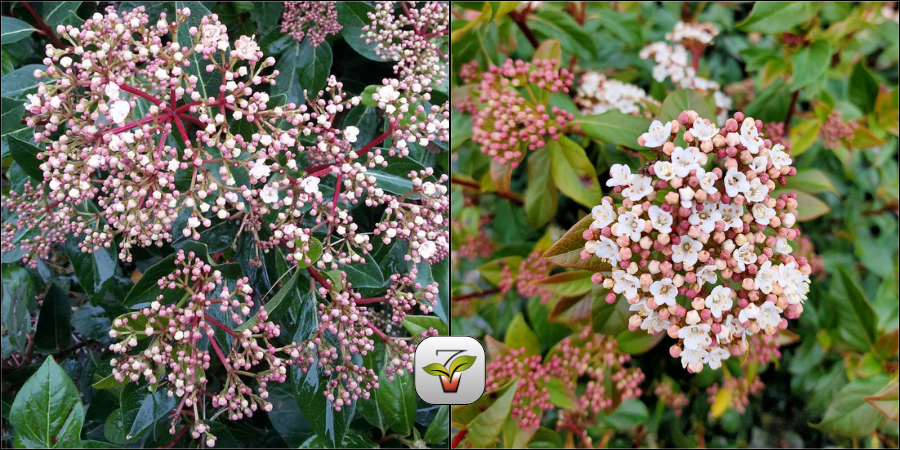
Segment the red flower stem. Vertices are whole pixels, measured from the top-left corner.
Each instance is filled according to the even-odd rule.
[[[308,273],[323,287],[329,290],[332,288],[330,283],[322,277],[318,270],[312,267],[307,267]]]
[[[175,444],[184,437],[187,433],[190,427],[187,423],[179,431],[170,443],[158,448],[174,448]]]
[[[412,23],[416,34],[417,35],[421,36],[422,34],[417,24],[415,19],[412,16],[407,6],[405,1],[401,1],[403,2],[400,2],[405,13]]]
[[[384,296],[380,296],[382,297],[376,297],[360,299],[354,302],[358,305],[365,304],[369,304],[382,302],[388,299],[388,297]]]
[[[209,338],[209,340],[215,351],[220,360],[226,368],[228,372],[232,372],[232,368],[225,357],[214,336]]]
[[[204,320],[220,329],[233,337],[237,337],[238,333],[234,331],[215,319],[205,314]]]
[[[305,169],[306,173],[310,176],[318,176],[314,175],[321,172],[322,171],[327,171],[324,169],[329,169],[338,163],[328,163],[324,164],[313,166],[309,168]]]
[[[149,116],[132,123],[113,129],[107,130],[98,134],[97,137],[100,137],[104,134],[108,133],[117,134],[156,120],[157,118],[167,120],[171,113],[164,113],[158,116]]]
[[[189,110],[190,107],[199,105],[203,103],[204,102],[199,101],[195,102],[188,103],[179,107],[174,111],[177,113],[181,113],[187,110]]]
[[[463,438],[467,435],[468,431],[467,429],[462,429],[464,430],[459,431],[455,437],[454,438],[450,446],[451,449],[456,449],[459,445]]]
[[[38,26],[41,30],[41,34],[43,34],[50,39],[54,46],[59,49],[65,49],[66,47],[56,35],[52,29],[47,25],[28,2],[24,1],[20,1],[19,3],[28,10],[31,15],[35,18]]]
[[[191,143],[190,139],[182,122],[179,116],[175,115],[175,122],[179,132],[186,146],[190,147]]]
[[[118,85],[120,89],[124,91],[143,98],[148,100],[158,106],[162,104],[163,102],[147,93],[123,83]]]
[[[337,209],[338,202],[341,189],[342,176],[339,172],[336,179],[332,204],[330,210],[330,214],[332,221],[329,225],[328,238],[332,234],[334,222],[335,213]]]
[[[367,322],[366,325],[369,328],[386,343],[390,343],[390,337],[388,336],[374,325],[370,322]]]
[[[177,113],[177,117],[183,120],[190,122],[195,125],[202,129],[206,127],[206,124],[195,117],[185,113]]]
[[[389,129],[379,136],[374,140],[356,152],[360,154],[367,152],[382,142],[390,136],[392,132],[392,129]]]

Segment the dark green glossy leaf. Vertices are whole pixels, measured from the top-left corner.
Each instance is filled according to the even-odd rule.
[[[330,47],[327,42],[322,42],[318,47],[314,48],[310,45],[308,39],[304,39],[302,42],[294,44],[281,58],[276,64],[276,69],[280,72],[277,79],[278,83],[272,88],[272,95],[286,95],[286,103],[305,104],[307,98],[315,98],[319,90],[324,87],[326,79],[330,72],[332,61],[332,55]]]
[[[797,90],[806,86],[814,82],[823,75],[830,64],[831,60],[831,46],[827,41],[821,40],[814,43],[791,56],[791,60],[793,64],[793,80],[791,84],[791,90]]]
[[[365,257],[366,263],[354,263],[345,265],[341,268],[347,273],[347,280],[355,289],[364,288],[382,288],[386,283],[380,268],[371,256],[367,254]]]
[[[35,30],[27,23],[21,20],[12,17],[2,16],[2,31],[0,31],[0,42],[4,45],[11,44],[19,41],[31,35]]]
[[[426,443],[433,445],[446,441],[449,437],[450,430],[449,409],[449,405],[441,405],[438,411],[425,433],[424,438]]]
[[[205,67],[212,62],[205,60],[199,52],[192,52],[188,59],[191,65],[185,68],[185,72],[198,77],[196,90],[204,99],[215,98],[219,95],[219,88],[222,84],[220,71],[207,72]],[[193,47],[194,37],[189,34],[190,27],[200,28],[202,18],[212,12],[200,2],[184,1],[175,1],[175,8],[180,9],[186,7],[190,8],[191,14],[178,28],[176,33],[177,41],[181,46]]]
[[[859,61],[854,67],[849,79],[848,88],[848,96],[851,102],[859,108],[864,113],[869,113],[873,111],[879,91],[879,84],[865,66],[863,61]]]
[[[34,181],[43,182],[43,172],[40,168],[40,162],[36,156],[43,151],[36,146],[30,143],[10,135],[7,139],[12,157],[20,166]]]
[[[84,409],[77,389],[72,381],[52,357],[48,357],[37,372],[29,378],[17,394],[10,413],[10,423],[15,429],[15,446],[19,448],[48,448],[79,447],[80,435],[84,418]]]
[[[38,82],[41,81],[47,82],[47,79],[38,79],[34,77],[34,72],[39,69],[44,71],[47,66],[34,64],[24,66],[6,74],[0,80],[0,94],[4,97],[24,100],[27,94],[36,91]]]
[[[55,31],[57,25],[79,25],[84,22],[76,14],[77,9],[81,6],[82,2],[78,1],[60,1],[58,2],[48,2],[43,5],[43,17],[44,21],[51,29]]]
[[[314,362],[305,374],[296,366],[291,367],[291,378],[299,408],[316,433],[319,438],[329,445],[335,446],[341,443],[347,434],[357,406],[355,402],[348,406],[344,406],[340,411],[336,411],[333,405],[323,394],[327,380],[323,379],[317,366]]]
[[[366,14],[376,11],[374,7],[364,2],[348,1],[338,1],[336,7],[338,15],[338,22],[342,25],[341,34],[345,41],[358,53],[368,59],[376,61],[382,61],[382,58],[375,53],[377,43],[373,42],[367,44],[363,34],[362,28],[366,25],[372,22]]]
[[[52,351],[64,350],[70,347],[72,340],[72,328],[71,321],[72,309],[71,300],[66,292],[54,283],[49,288],[42,305],[34,337],[36,348]]]
[[[28,335],[32,329],[31,312],[36,309],[35,296],[36,292],[33,280],[27,270],[18,266],[7,266],[2,273],[2,319],[11,345],[20,353],[24,352],[28,343]]]
[[[118,260],[117,253],[113,248],[101,248],[90,253],[83,253],[79,247],[79,242],[73,238],[66,241],[66,252],[68,256],[79,282],[88,294],[92,296],[101,290],[104,283],[109,279],[115,275]]]

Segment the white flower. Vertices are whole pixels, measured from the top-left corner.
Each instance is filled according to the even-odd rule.
[[[764,203],[756,203],[750,208],[756,222],[762,225],[768,225],[773,217],[775,216],[775,209],[767,207]]]
[[[631,177],[631,170],[629,166],[620,164],[614,164],[610,170],[610,180],[607,181],[607,186],[610,187],[618,186],[622,186],[627,184]]]
[[[768,163],[768,158],[765,156],[758,156],[753,159],[751,165],[750,163],[750,168],[759,174],[765,171]]]
[[[781,144],[777,144],[770,150],[769,157],[771,158],[773,165],[776,169],[780,169],[783,167],[788,166],[792,163],[792,159],[789,156],[784,150],[785,148]]]
[[[709,334],[710,329],[710,325],[706,324],[696,324],[694,325],[686,326],[681,328],[678,333],[678,337],[684,340],[684,345],[685,349],[699,349],[707,347],[713,342]]]
[[[105,161],[103,157],[97,154],[93,154],[88,158],[87,165],[95,169],[101,166]]]
[[[650,287],[650,291],[653,295],[655,300],[658,305],[676,306],[676,297],[678,293],[678,289],[674,285],[671,279],[666,278],[664,279],[653,282]]]
[[[632,241],[636,241],[640,240],[641,234],[644,228],[645,220],[640,218],[635,214],[629,211],[618,216],[618,226],[616,229],[616,235],[621,237],[624,236],[629,237]]]
[[[722,361],[726,360],[730,357],[730,353],[726,349],[719,347],[717,347],[709,351],[708,355],[703,358],[703,362],[709,365],[709,367],[715,370],[721,368]]]
[[[601,236],[594,247],[595,254],[600,258],[607,259],[616,263],[620,261],[619,247],[616,242],[606,237]]]
[[[742,123],[740,130],[740,134],[742,138],[749,138],[754,136],[758,136],[758,131],[756,127],[755,120],[750,117],[746,117]]]
[[[623,294],[627,298],[633,298],[637,296],[637,290],[640,284],[639,280],[635,277],[622,270],[614,270],[612,273],[612,277],[614,281],[613,289],[616,294]]]
[[[645,296],[641,296],[638,302],[629,305],[629,311],[637,311],[639,315],[645,316],[653,313],[653,310],[648,309],[646,304],[649,298]]]
[[[790,294],[798,292],[802,283],[803,283],[806,278],[796,267],[796,262],[791,262],[791,263],[779,265],[780,283],[785,294]]]
[[[653,205],[649,208],[648,212],[653,228],[662,233],[671,233],[672,229],[671,227],[673,220],[671,213],[664,211],[659,206]]]
[[[696,175],[699,181],[699,187],[703,190],[708,194],[714,194],[719,190],[715,187],[715,183],[718,179],[718,175],[713,172],[706,172],[701,166],[696,169]]]
[[[667,161],[657,161],[654,165],[654,171],[656,176],[661,179],[666,180],[670,180],[676,176],[676,168],[671,162]]]
[[[730,311],[733,305],[732,296],[734,292],[729,288],[722,286],[718,286],[713,289],[710,295],[705,298],[705,305],[711,312],[714,317],[721,319],[722,311]]]
[[[187,224],[189,228],[196,228],[200,226],[202,221],[198,218],[193,216],[188,219]]]
[[[348,126],[344,131],[344,135],[349,142],[354,143],[356,142],[358,134],[359,134],[359,130],[357,127],[353,126]]]
[[[378,96],[379,96],[377,100],[380,102],[390,103],[398,99],[400,94],[399,92],[394,89],[392,85],[386,85],[379,88],[377,92]]]
[[[260,192],[260,197],[265,203],[270,204],[278,202],[279,198],[279,195],[277,187],[270,183],[265,186]]]
[[[592,210],[592,216],[594,220],[592,227],[596,229],[601,229],[612,223],[616,218],[615,208],[605,198],[600,205],[595,206]]]
[[[695,373],[702,371],[703,364],[703,360],[707,358],[708,352],[703,349],[687,349],[687,348],[681,352],[681,360],[683,368],[689,368],[689,370]]]
[[[792,252],[792,248],[789,244],[787,239],[783,237],[777,237],[775,246],[773,247],[773,251],[780,254],[787,255]]]
[[[675,171],[678,176],[683,178],[688,176],[691,170],[699,168],[699,164],[697,162],[697,153],[700,150],[695,147],[690,147],[686,149],[680,147],[676,147],[671,155],[672,163],[676,166]]]
[[[673,250],[672,261],[676,263],[682,262],[684,266],[693,266],[698,260],[698,253],[703,247],[701,243],[688,236],[680,236],[680,244],[673,246]]]
[[[697,226],[705,233],[711,233],[715,228],[717,221],[721,220],[721,215],[714,203],[704,202],[702,210],[693,212],[689,218],[689,224]]]
[[[265,159],[258,159],[255,163],[252,169],[250,169],[249,174],[252,178],[256,179],[260,179],[268,177],[271,173],[270,167],[265,164]]]
[[[718,208],[721,215],[721,219],[726,225],[725,229],[734,228],[743,228],[743,222],[742,217],[744,213],[744,210],[742,205],[719,203]]]
[[[755,303],[750,303],[746,307],[742,309],[738,317],[739,323],[744,323],[748,322],[757,318],[759,313],[759,308]]]
[[[634,174],[629,179],[627,185],[622,191],[622,195],[633,201],[639,201],[645,197],[651,195],[654,191],[651,185],[652,180],[650,177]]]
[[[759,323],[760,327],[766,329],[768,334],[772,334],[774,330],[779,324],[781,320],[780,311],[774,303],[767,301],[762,306],[759,311],[757,318],[757,322]]]
[[[761,265],[757,272],[755,279],[755,288],[764,293],[767,294],[771,293],[776,283],[780,283],[781,275],[780,275],[778,266],[773,266],[771,260],[768,260]]]
[[[652,123],[647,133],[642,134],[643,141],[645,141],[643,145],[648,148],[656,148],[661,146],[666,143],[671,135],[672,126],[672,122],[667,122],[665,125],[656,119]]]
[[[434,256],[437,250],[437,248],[434,242],[427,240],[420,244],[417,250],[420,256],[424,259],[428,259]]]
[[[670,326],[670,322],[661,318],[655,311],[651,311],[646,318],[642,321],[641,325],[641,329],[646,330],[650,330],[651,334],[655,334],[661,332],[665,330]]]
[[[128,117],[131,111],[131,107],[128,101],[122,100],[115,100],[109,107],[108,114],[112,121],[118,125],[122,125]]]
[[[755,245],[747,242],[736,250],[733,255],[733,256],[737,263],[738,269],[736,272],[742,272],[746,270],[747,265],[755,263],[757,260],[757,256],[755,252]]]
[[[708,120],[699,118],[694,121],[691,132],[700,142],[711,141],[714,136],[718,134],[719,129]]]
[[[119,86],[115,83],[108,83],[105,89],[105,93],[107,97],[111,100],[116,100],[119,98],[120,92]]]
[[[768,186],[762,183],[759,178],[754,178],[749,184],[744,195],[749,201],[754,202],[760,202],[764,201],[769,191]]]
[[[696,274],[697,281],[701,288],[705,283],[715,283],[717,280],[716,270],[716,266],[712,265],[706,265],[697,271]]]
[[[250,60],[255,59],[257,50],[259,52],[259,46],[253,38],[243,35],[235,43],[235,48],[231,53],[231,55],[243,60]]]
[[[314,194],[319,192],[318,185],[320,181],[319,177],[311,176],[306,178],[301,181],[300,186],[308,194]]]
[[[746,179],[746,175],[735,168],[731,168],[726,172],[724,180],[725,189],[728,196],[733,198],[737,196],[739,193],[744,192],[749,188],[749,184]]]

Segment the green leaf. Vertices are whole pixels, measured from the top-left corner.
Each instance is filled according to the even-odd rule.
[[[78,1],[62,1],[58,2],[49,2],[44,4],[44,14],[43,12],[44,21],[51,29],[55,31],[57,25],[79,25],[84,22],[76,14],[77,9],[81,6],[82,2]]]
[[[318,92],[325,84],[326,79],[330,72],[332,61],[331,48],[327,42],[323,42],[317,47],[311,47],[308,38],[292,46],[281,58],[276,65],[276,69],[280,72],[277,79],[278,83],[272,87],[272,95],[286,95],[286,103],[305,104],[307,97],[311,99],[315,98]]]
[[[31,376],[18,392],[10,412],[10,423],[15,429],[15,446],[19,448],[45,448],[78,447],[80,443],[80,435],[84,419],[84,410],[77,388],[68,376],[52,357],[47,357],[37,372]]]
[[[851,306],[847,314],[842,314],[842,325],[840,329],[842,334],[861,351],[869,351],[877,340],[877,317],[870,303],[861,288],[845,269],[840,269],[840,277],[846,294],[845,301]]]
[[[456,151],[460,145],[472,137],[473,133],[472,129],[473,125],[471,118],[468,114],[454,113],[451,118],[451,129],[454,130],[451,136],[451,140],[450,147],[451,151]]]
[[[128,434],[136,438],[141,436],[152,428],[157,421],[165,417],[171,411],[176,407],[176,397],[170,397],[165,389],[160,389],[153,393],[148,392],[143,388],[144,398],[137,413],[131,422],[130,430]]]
[[[4,45],[11,44],[19,41],[27,37],[36,30],[29,25],[29,24],[21,20],[10,17],[4,16],[0,22],[0,28],[3,28],[0,32],[0,42]]]
[[[529,16],[529,21],[535,33],[546,38],[558,38],[563,49],[570,54],[595,55],[597,51],[594,41],[588,33],[576,22],[572,16],[562,11],[550,8],[539,8],[534,15]]]
[[[504,343],[511,349],[524,349],[523,357],[526,356],[540,355],[541,351],[540,341],[537,336],[526,323],[523,313],[519,313],[511,322],[505,336]]]
[[[828,213],[831,211],[828,205],[818,198],[803,191],[797,190],[793,190],[796,195],[796,198],[798,205],[797,209],[798,213],[797,221],[800,222],[809,221],[819,217]],[[777,195],[788,190],[781,189],[781,190],[772,191]]]
[[[791,56],[791,60],[793,65],[793,80],[791,84],[791,91],[795,91],[812,83],[821,77],[829,66],[831,62],[831,48],[829,43],[824,40],[819,40]]]
[[[418,335],[430,328],[434,328],[442,336],[449,336],[449,328],[439,317],[433,316],[426,316],[406,315],[402,324],[412,336]]]
[[[665,333],[660,333],[653,335],[641,330],[633,332],[626,330],[616,335],[617,349],[626,354],[636,355],[645,353],[659,344],[665,336]]]
[[[578,296],[590,292],[593,286],[591,279],[593,272],[579,270],[563,272],[542,279],[531,282],[538,285],[543,289],[547,290],[557,295],[569,297]]]
[[[463,355],[455,359],[451,364],[449,370],[451,377],[456,373],[464,371],[473,366],[477,358],[478,357],[473,356],[469,356]]]
[[[646,424],[649,418],[649,412],[645,404],[638,399],[629,399],[624,401],[610,414],[602,419],[604,424],[613,429],[618,430],[629,430],[641,425]]]
[[[429,444],[434,445],[444,441],[448,439],[450,431],[449,405],[441,405],[431,423],[426,430],[424,437],[425,442]]]
[[[185,68],[185,72],[198,78],[196,90],[204,99],[215,98],[219,95],[219,88],[222,84],[220,72],[215,70],[211,72],[206,72],[206,66],[212,62],[203,58],[201,52],[192,52],[188,58],[190,65]],[[176,29],[176,41],[183,47],[193,48],[194,37],[189,34],[190,27],[200,28],[202,17],[211,14],[210,10],[200,2],[190,1],[175,1],[174,8],[181,9],[188,6],[192,14]]]
[[[433,363],[423,367],[424,371],[429,374],[435,376],[443,377],[448,379],[451,378],[450,372],[446,368],[446,367],[438,363]]]
[[[89,338],[100,341],[108,339],[108,332],[111,327],[111,320],[107,317],[106,312],[103,307],[92,305],[87,303],[80,306],[72,315],[72,324],[76,331]]]
[[[348,282],[352,284],[353,288],[357,289],[362,288],[380,288],[384,286],[385,282],[384,276],[380,268],[370,254],[365,254],[365,263],[357,263],[347,264],[341,267],[347,275]]]
[[[636,150],[646,150],[636,142],[638,137],[649,129],[651,121],[640,117],[624,114],[616,110],[611,110],[602,114],[583,117],[572,122],[580,124],[585,135],[595,140]]]
[[[871,434],[883,420],[882,413],[870,404],[866,402],[865,398],[875,395],[887,384],[888,380],[886,376],[878,376],[865,379],[858,379],[845,386],[839,391],[826,412],[821,423],[810,425],[835,436],[848,437],[862,437]]]
[[[34,72],[39,69],[46,70],[46,66],[42,65],[32,64],[17,69],[4,75],[0,81],[0,94],[4,97],[16,99],[25,99],[26,94],[36,91],[37,85],[40,80],[34,77]],[[42,79],[45,83],[49,80]]]
[[[586,242],[583,237],[584,230],[588,229],[593,221],[592,215],[588,215],[583,218],[570,229],[555,243],[543,254],[544,258],[549,260],[560,267],[582,269],[592,272],[610,272],[611,266],[592,255],[590,259],[586,261],[582,260],[580,255],[584,248]]]
[[[55,284],[52,284],[44,298],[34,337],[36,348],[51,351],[64,350],[70,347],[72,340],[72,328],[71,321],[72,305],[68,294]]]
[[[539,427],[536,431],[530,442],[528,444],[528,448],[539,448],[554,449],[561,448],[564,444],[559,433],[544,427]]]
[[[639,21],[634,17],[608,9],[600,9],[592,11],[593,18],[586,23],[586,28],[591,28],[594,21],[598,22],[597,28],[608,30],[626,44],[632,46],[637,46],[641,44],[642,40],[642,27]]]
[[[2,97],[2,108],[0,120],[0,132],[5,140],[14,132],[24,129],[27,126],[21,123],[25,112],[24,103],[20,100]]]
[[[312,426],[318,436],[329,445],[336,446],[342,442],[347,434],[356,409],[356,402],[344,406],[340,411],[336,411],[334,405],[328,401],[324,393],[328,380],[323,378],[316,363],[312,363],[305,375],[298,366],[292,366],[291,371],[291,378],[297,403],[303,415]]]
[[[468,432],[467,437],[472,447],[479,448],[492,447],[494,444],[510,412],[513,398],[519,384],[519,380],[515,380],[511,385],[492,405],[483,412],[479,414],[469,423],[467,428]]]
[[[20,353],[24,353],[28,343],[28,335],[32,329],[31,313],[36,307],[36,292],[33,281],[27,269],[19,266],[11,265],[2,270],[2,320],[11,344]]]
[[[791,157],[796,157],[806,152],[816,140],[822,123],[820,119],[815,118],[811,119],[805,119],[790,129],[790,139],[792,144],[791,153]]]
[[[343,116],[340,128],[345,129],[349,126],[355,126],[360,130],[356,142],[352,144],[352,148],[359,149],[373,140],[376,136],[378,121],[377,108],[360,105],[353,108]]]
[[[380,410],[385,422],[393,431],[405,436],[411,434],[413,429],[415,420],[417,395],[415,391],[412,373],[407,371],[402,376],[394,374],[394,380],[388,380],[382,368],[379,378],[379,388],[372,393],[378,398]],[[365,414],[364,409],[361,413]]]
[[[449,325],[450,301],[451,297],[450,292],[450,258],[446,258],[435,264],[431,265],[424,261],[417,264],[418,275],[415,282],[423,285],[438,282],[438,301],[434,306],[433,312],[445,325]],[[442,328],[435,327],[440,333]]]
[[[629,310],[629,303],[622,298],[618,298],[613,304],[608,304],[605,298],[609,291],[597,285],[592,292],[592,308],[591,312],[592,320],[592,329],[597,333],[608,335],[616,335],[628,330],[628,319],[633,314]]]
[[[104,283],[115,275],[118,260],[117,253],[112,247],[108,248],[103,247],[90,253],[83,253],[79,247],[79,242],[70,238],[66,243],[66,253],[71,263],[79,282],[88,294],[92,297],[102,290]]]
[[[898,398],[900,398],[900,385],[896,380],[886,386],[876,394],[872,396],[864,397],[865,401],[877,409],[888,419],[897,422],[900,417],[900,407],[898,407]]]
[[[367,173],[375,177],[378,185],[382,189],[386,192],[398,195],[403,195],[409,193],[412,189],[412,182],[408,175],[410,172],[424,170],[424,166],[410,158],[404,158],[400,159],[387,157],[385,159],[389,163],[387,167],[380,167],[376,169],[367,170]],[[418,193],[408,197],[411,199],[419,199]],[[437,179],[429,178],[428,180],[433,182]]]
[[[756,2],[750,14],[742,23],[736,25],[739,30],[747,32],[757,32],[767,34],[779,33],[791,30],[795,26],[806,22],[815,16],[821,6],[820,2]]]
[[[599,204],[602,198],[602,193],[594,166],[587,157],[584,149],[566,137],[562,137],[557,141],[549,141],[546,146],[551,156],[551,170],[554,182],[564,194],[581,204],[589,208]]]
[[[350,47],[358,53],[368,59],[376,61],[380,61],[384,60],[374,51],[378,44],[373,42],[367,44],[365,38],[361,37],[364,33],[362,28],[371,22],[367,14],[376,11],[374,7],[364,2],[348,1],[338,1],[336,6],[338,22],[342,25],[341,35]]]
[[[693,89],[681,89],[675,91],[664,99],[659,114],[659,120],[665,122],[676,120],[682,111],[693,110],[697,112],[701,118],[714,121],[716,116],[715,111],[715,104],[710,102],[710,99],[703,96],[697,91]],[[644,128],[638,135],[647,131]]]
[[[552,375],[549,380],[539,379],[537,384],[541,387],[546,388],[550,396],[550,400],[552,403],[560,408],[567,409],[573,409],[577,408],[578,403],[576,394],[564,381]]]
[[[816,169],[804,169],[798,171],[796,175],[788,179],[787,187],[801,190],[810,194],[816,194],[824,192],[832,192],[837,195],[840,195],[836,187],[823,171]]]
[[[131,288],[123,302],[126,307],[139,307],[139,305],[148,305],[158,298],[162,293],[166,304],[174,302],[183,295],[179,292],[175,290],[161,290],[158,285],[158,280],[174,272],[175,268],[174,262],[178,254],[171,254],[154,265],[145,271],[135,285]]]
[[[787,114],[791,97],[789,88],[782,78],[780,78],[772,84],[759,92],[751,103],[746,106],[744,110],[746,116],[761,120],[766,123],[773,122],[783,122]]]
[[[43,183],[43,172],[40,168],[40,162],[37,158],[37,155],[44,151],[30,143],[13,136],[9,136],[8,141],[11,154],[13,158],[23,170],[27,174],[34,180]]]
[[[297,282],[300,277],[302,270],[296,267],[295,272],[281,288],[278,293],[265,303],[264,307],[268,314],[271,320],[275,320],[286,312],[288,305],[284,301],[289,298],[289,294],[293,293]],[[234,329],[237,331],[242,331],[256,324],[256,318],[259,312],[256,312],[253,317],[247,320],[242,324]]]
[[[871,113],[874,109],[879,90],[879,85],[875,78],[866,68],[862,59],[854,67],[849,79],[848,88],[848,94],[849,100],[865,114]]]
[[[529,222],[534,228],[540,228],[553,219],[557,212],[558,206],[558,191],[553,179],[551,171],[546,169],[551,166],[551,154],[549,150],[544,148],[531,152],[527,163],[528,181],[525,194],[525,212]]]

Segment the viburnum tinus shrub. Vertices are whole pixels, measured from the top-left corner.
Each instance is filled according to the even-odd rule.
[[[453,448],[709,446],[850,445],[862,438],[895,445],[897,294],[897,57],[888,38],[898,31],[896,4],[839,5],[799,2],[729,4],[691,3],[523,2],[508,4],[453,3],[451,85],[453,103],[451,236],[453,325],[484,342],[489,361],[487,395],[473,405],[452,407]],[[866,31],[849,32],[862,16],[872,21]]]
[[[101,439],[117,444],[217,446],[236,444],[228,421],[276,431],[274,438],[283,445],[373,446],[375,440],[416,446],[447,441],[446,410],[419,409],[412,385],[413,353],[422,338],[448,333],[449,194],[445,147],[449,140],[449,114],[446,87],[448,3],[436,2],[381,2],[377,3],[285,2],[258,6],[223,4],[210,10],[200,3],[106,6],[21,7],[35,24],[4,17],[4,50],[8,25],[25,37],[36,29],[48,41],[35,57],[40,63],[15,70],[19,91],[4,90],[4,105],[20,118],[4,120],[4,129],[20,129],[7,141],[15,164],[5,173],[12,186],[4,194],[3,253],[13,285],[16,322],[8,321],[5,301],[4,370],[25,370],[39,352],[54,354],[68,368],[85,367],[78,379],[89,410],[49,434],[29,431],[53,427],[54,419],[35,416],[36,411],[65,412],[59,404],[44,405],[30,396],[71,382],[50,357],[16,397],[10,419],[16,444],[35,446]],[[51,288],[38,297],[41,306],[35,331],[24,295],[45,284]],[[370,72],[331,74],[332,62],[371,68]],[[105,425],[98,435],[79,432],[95,418]],[[349,425],[357,412],[378,430]],[[75,281],[68,296],[61,278],[74,271]],[[81,412],[82,400],[65,391]],[[28,273],[43,274],[39,284]]]

